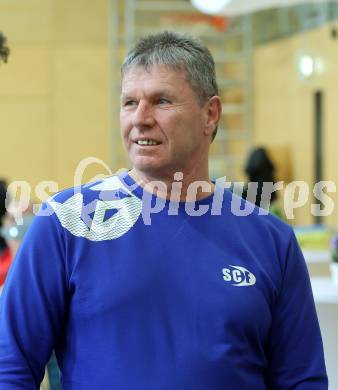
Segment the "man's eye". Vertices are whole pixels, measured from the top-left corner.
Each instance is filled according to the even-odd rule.
[[[129,101],[125,101],[123,104],[123,106],[132,106],[137,105],[137,102],[133,100],[127,100]]]
[[[158,99],[157,103],[161,105],[164,104],[169,104],[170,102],[170,101],[164,98],[159,98],[161,99]]]

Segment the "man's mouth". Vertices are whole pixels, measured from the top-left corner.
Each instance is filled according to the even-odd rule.
[[[148,139],[144,140],[137,140],[136,143],[137,145],[144,146],[155,146],[160,144],[160,142],[154,140]]]

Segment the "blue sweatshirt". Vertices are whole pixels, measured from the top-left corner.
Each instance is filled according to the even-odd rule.
[[[291,228],[273,216],[261,216],[257,207],[249,216],[235,216],[234,204],[247,205],[225,190],[220,215],[210,215],[216,196],[210,196],[194,204],[162,202],[155,213],[149,214],[149,207],[156,209],[157,198],[146,193],[125,173],[77,188],[61,192],[48,201],[35,219],[15,259],[6,282],[0,305],[0,390],[39,388],[50,353],[55,348],[62,375],[63,388],[67,390],[98,389],[131,390],[263,390],[268,389],[325,390],[327,383],[321,337],[306,266]]]

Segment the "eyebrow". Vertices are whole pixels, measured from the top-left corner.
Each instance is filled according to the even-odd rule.
[[[174,98],[174,96],[173,92],[172,92],[167,89],[162,89],[164,90],[160,90],[152,92],[150,96],[152,98],[156,98],[164,96],[170,98]],[[124,95],[123,91],[120,96],[121,101],[122,100],[131,99],[136,99],[134,98],[136,97],[129,93],[125,93]]]
[[[129,95],[121,94],[120,96],[120,100],[125,100],[134,99]]]

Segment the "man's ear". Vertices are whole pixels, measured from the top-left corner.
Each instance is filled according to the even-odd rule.
[[[204,133],[207,136],[211,136],[214,132],[217,126],[221,116],[222,112],[222,107],[221,100],[219,96],[213,96],[207,101],[205,106],[206,122]]]

